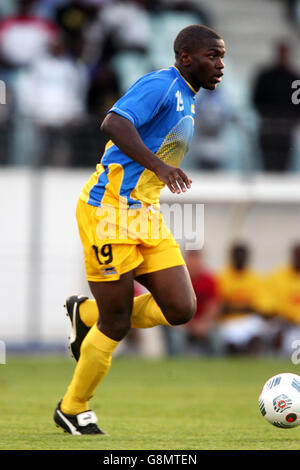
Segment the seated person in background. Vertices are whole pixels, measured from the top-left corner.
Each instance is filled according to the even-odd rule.
[[[2,67],[12,69],[16,71],[23,69],[28,66],[39,57],[43,56],[50,45],[59,33],[59,29],[55,23],[50,20],[37,15],[34,10],[38,3],[37,0],[17,0],[15,3],[16,10],[14,14],[0,18],[0,60]]]
[[[290,261],[285,267],[278,268],[272,272],[268,280],[272,301],[273,313],[280,319],[282,336],[281,343],[281,352],[289,356],[293,351],[293,346],[292,344],[294,340],[300,340],[300,243],[296,243],[291,247],[290,254]]]
[[[245,354],[261,352],[262,345],[267,333],[267,323],[262,314],[268,313],[267,291],[263,277],[249,268],[249,262],[250,252],[246,244],[238,243],[232,246],[230,252],[229,266],[222,271],[218,276],[218,282],[220,297],[222,304],[222,312],[220,318],[218,333],[218,337],[224,348],[225,352]]]
[[[220,312],[220,304],[217,289],[217,283],[214,275],[208,271],[204,263],[202,251],[198,250],[185,251],[185,259],[197,300],[197,307],[196,312],[192,320],[185,325],[188,333],[187,340],[190,345],[195,345],[199,351],[204,348],[207,352],[211,352],[213,347],[213,340],[212,335],[216,320]]]

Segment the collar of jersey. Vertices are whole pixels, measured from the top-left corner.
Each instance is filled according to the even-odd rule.
[[[182,75],[179,70],[176,66],[172,66],[175,70],[179,76],[185,83],[188,87],[193,93],[194,94],[198,93],[197,92],[192,86]]]

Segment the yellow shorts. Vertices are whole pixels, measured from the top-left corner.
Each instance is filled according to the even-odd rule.
[[[179,247],[170,231],[166,227],[161,214],[159,216],[159,233],[164,235],[153,239],[143,238],[137,234],[118,239],[106,236],[103,232],[99,233],[99,222],[102,223],[98,208],[87,203],[79,199],[77,206],[76,215],[80,236],[84,250],[84,255],[87,280],[95,282],[104,281],[114,281],[119,279],[121,275],[135,269],[135,277],[148,273],[157,271],[171,267],[185,264],[184,260]]]

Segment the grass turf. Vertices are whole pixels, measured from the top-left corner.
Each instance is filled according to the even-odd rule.
[[[91,406],[98,416],[100,425],[110,436],[72,436],[55,427],[52,417],[54,408],[64,392],[73,373],[75,361],[65,357],[8,357],[6,365],[0,365],[0,394],[1,398],[0,429],[0,450],[13,450],[63,450],[89,449],[100,450],[215,450],[286,450],[299,449],[300,428],[286,430],[273,427],[263,419],[259,411],[257,399],[263,383],[274,374],[281,372],[299,373],[299,368],[289,361],[281,360],[238,358],[234,359],[182,359],[144,360],[132,358],[115,358],[110,371],[91,401]]]

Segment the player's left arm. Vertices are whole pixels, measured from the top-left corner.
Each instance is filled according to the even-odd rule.
[[[176,83],[175,79],[170,85],[170,80],[165,78],[164,74],[156,73],[151,73],[138,80],[114,105],[109,111],[102,124],[101,129],[124,154],[144,167],[155,173],[160,180],[165,183],[172,193],[179,193],[184,192],[190,187],[192,182],[182,169],[168,164],[164,162],[153,152],[145,145],[140,135],[139,130],[162,112],[172,113],[174,106],[174,91],[172,87]]]
[[[172,193],[179,193],[184,192],[191,187],[192,181],[181,168],[171,166],[165,163],[144,144],[137,130],[131,121],[124,117],[111,111],[105,118],[101,125],[101,129],[114,143],[123,153],[144,167],[154,172],[159,179],[166,184]]]

